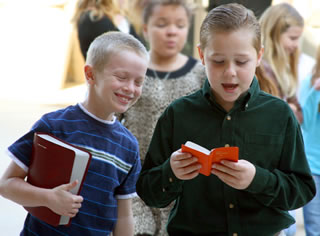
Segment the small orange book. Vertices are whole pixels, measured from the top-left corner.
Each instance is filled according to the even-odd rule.
[[[218,163],[222,160],[227,160],[236,162],[238,161],[239,149],[238,147],[222,147],[216,148],[210,151],[207,149],[197,144],[190,141],[185,142],[187,143],[181,145],[182,152],[187,152],[198,158],[198,162],[201,163],[202,166],[200,170],[200,173],[207,176],[211,175],[212,163]]]

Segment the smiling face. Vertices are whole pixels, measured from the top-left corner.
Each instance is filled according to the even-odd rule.
[[[200,57],[206,68],[206,73],[214,95],[217,102],[228,112],[233,106],[235,101],[244,93],[248,90],[254,77],[256,68],[259,64],[263,53],[263,48],[258,53],[253,45],[253,31],[243,28],[238,30],[229,32],[222,32],[220,31],[212,33],[212,37],[208,41],[206,46],[203,51],[199,48]]]
[[[281,34],[280,39],[280,43],[285,50],[288,54],[289,55],[293,54],[297,49],[299,45],[299,40],[302,34],[303,30],[303,28],[299,26],[290,26],[285,32]]]
[[[144,26],[144,33],[145,37],[150,44],[150,48],[152,52],[162,57],[171,57],[177,55],[183,48],[185,44],[187,37],[189,26],[189,21],[186,10],[183,6],[177,5],[158,5],[154,7],[154,8],[147,22]]]
[[[140,96],[142,91],[142,87],[148,64],[148,60],[144,57],[132,51],[124,50],[122,52],[114,53],[108,62],[101,71],[97,71],[87,64],[85,70],[86,74],[86,78],[90,87],[89,92],[90,101],[88,110],[101,119],[110,120],[112,119],[114,113],[122,113],[124,112],[137,101]]]

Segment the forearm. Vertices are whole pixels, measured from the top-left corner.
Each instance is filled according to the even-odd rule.
[[[31,185],[23,180],[22,178],[18,177],[14,177],[4,180],[2,180],[1,183],[0,192],[3,197],[13,201],[23,206],[31,206],[29,207],[38,206],[47,206],[49,201],[50,191],[49,189],[45,189],[36,187]]]
[[[256,199],[265,206],[283,209],[284,210],[290,210],[298,208],[304,205],[311,200],[315,193],[315,188],[312,176],[307,173],[292,172],[289,174],[279,170],[275,170],[271,171],[261,168],[257,167],[257,171],[254,180],[246,191],[253,193]]]
[[[164,163],[160,166],[155,167],[150,169],[148,167],[148,161],[146,160],[144,167],[141,173],[137,183],[137,193],[148,206],[155,207],[165,207],[168,205],[178,197],[182,190],[183,181],[177,179],[174,175],[170,167],[169,160]]]
[[[114,230],[113,231],[113,236],[130,236],[134,235],[134,221],[132,216],[128,216],[126,217],[118,218],[117,223]]]

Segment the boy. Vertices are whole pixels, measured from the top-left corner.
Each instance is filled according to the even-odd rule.
[[[288,105],[283,101],[260,90],[255,74],[262,57],[261,36],[259,23],[252,12],[239,4],[226,4],[218,7],[209,12],[200,29],[200,39],[199,56],[206,68],[207,80],[202,89],[191,95],[179,99],[172,103],[161,116],[155,129],[137,185],[137,193],[150,207],[164,207],[175,200],[175,205],[170,214],[167,229],[169,235],[252,236],[274,236],[294,222],[288,211],[302,206],[312,199],[315,193],[315,186],[306,159],[299,125]],[[181,152],[180,146],[189,140],[209,149],[224,146],[239,146],[239,162],[224,161],[213,164],[210,176],[199,175],[200,165],[195,157],[188,153]]]
[[[45,206],[58,214],[73,217],[70,227],[63,226],[53,227],[28,214],[21,235],[109,235],[112,231],[114,235],[133,235],[133,220],[131,206],[131,198],[135,196],[135,183],[141,167],[137,141],[133,135],[116,120],[114,114],[124,112],[137,101],[141,94],[144,79],[148,64],[148,54],[144,46],[131,35],[118,32],[110,32],[97,37],[89,47],[84,71],[88,87],[87,96],[83,102],[73,106],[46,114],[38,121],[34,125],[31,130],[8,148],[8,153],[13,160],[2,177],[0,184],[0,195],[24,206]],[[50,133],[70,143],[88,150],[92,153],[92,160],[79,197],[68,192],[77,185],[77,181],[59,186],[53,189],[43,189],[30,185],[24,180],[27,175],[31,152],[32,142],[34,133],[39,131]]]

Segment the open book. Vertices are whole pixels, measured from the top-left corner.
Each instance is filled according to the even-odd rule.
[[[68,143],[50,134],[44,133],[35,133],[33,143],[31,160],[27,177],[27,182],[38,187],[51,189],[60,185],[69,183],[78,180],[79,184],[69,192],[75,194],[79,194],[91,160],[91,154],[86,150]],[[42,207],[24,207],[30,214],[47,223],[55,226],[60,225],[69,225],[71,222],[71,218],[69,217],[59,215],[50,210],[49,208],[40,206]]]
[[[221,147],[213,149],[210,151],[207,149],[197,144],[190,141],[185,142],[187,143],[181,145],[182,152],[187,152],[198,158],[198,162],[201,163],[202,166],[200,170],[200,173],[207,176],[211,175],[212,163],[217,163],[221,161],[222,160],[227,160],[237,162],[238,160],[238,155],[239,151],[238,147]]]

